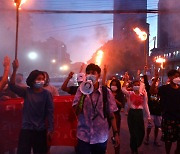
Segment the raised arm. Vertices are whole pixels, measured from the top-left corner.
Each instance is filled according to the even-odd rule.
[[[25,97],[26,93],[26,86],[25,88],[15,85],[15,83],[16,73],[19,66],[19,63],[17,59],[15,59],[12,64],[13,66],[13,71],[11,77],[10,76],[10,81],[9,86],[11,90],[19,96],[21,97]]]
[[[4,71],[2,79],[0,82],[0,92],[2,90],[7,83],[8,79],[8,76],[10,68],[10,61],[9,57],[6,56],[4,59],[3,65],[4,67]]]
[[[70,80],[73,76],[74,72],[70,72],[68,76],[61,87],[62,90],[66,92],[70,92],[70,88],[68,87],[67,86]]]
[[[104,71],[102,79],[102,85],[106,86],[107,73],[107,65],[104,65],[104,70],[103,68]]]
[[[156,69],[155,71],[155,78],[151,86],[150,91],[151,94],[157,94],[158,92],[158,88],[156,88],[156,82],[158,81],[159,77],[158,71]]]

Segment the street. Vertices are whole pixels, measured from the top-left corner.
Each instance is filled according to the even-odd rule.
[[[128,118],[123,114],[125,113],[121,113],[122,117],[121,126],[121,133],[120,137],[121,149],[121,154],[130,154],[131,152],[129,145],[129,133],[126,119]],[[157,147],[153,145],[153,128],[151,134],[150,138],[150,142],[149,145],[144,145],[144,142],[139,149],[139,154],[165,154],[165,150],[164,143],[160,141],[161,147]],[[51,154],[75,154],[74,149],[74,147],[66,147],[62,146],[64,147],[52,147],[51,150]],[[112,147],[111,141],[109,138],[107,150],[107,154],[113,154],[114,152],[113,145]],[[171,153],[173,154],[175,149],[175,142],[172,147]],[[112,135],[112,131],[110,131],[110,138]],[[161,131],[158,138],[159,139],[160,139],[161,133]]]

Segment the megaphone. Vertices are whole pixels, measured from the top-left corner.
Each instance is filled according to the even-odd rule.
[[[89,80],[82,82],[80,85],[80,91],[85,95],[91,94],[93,92],[94,88],[93,84],[91,80]]]

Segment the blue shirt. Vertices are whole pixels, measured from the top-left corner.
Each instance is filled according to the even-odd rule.
[[[48,131],[53,131],[53,111],[54,113],[53,100],[52,95],[47,90],[43,89],[42,91],[37,93],[33,91],[34,90],[28,87],[27,88],[23,88],[19,86],[11,84],[9,84],[11,90],[19,96],[24,98],[23,110],[22,125],[22,129],[39,130],[45,130],[46,128],[46,119],[48,119]]]

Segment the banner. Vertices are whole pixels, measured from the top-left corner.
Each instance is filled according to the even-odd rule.
[[[59,146],[72,146],[76,145],[76,136],[77,120],[74,112],[72,107],[72,103],[74,96],[58,96],[54,97],[54,130],[52,142],[52,145]],[[1,101],[0,104],[0,153],[3,153],[10,150],[17,148],[18,140],[19,133],[21,128],[23,100],[22,98],[18,98],[14,99],[10,99],[5,101]]]

